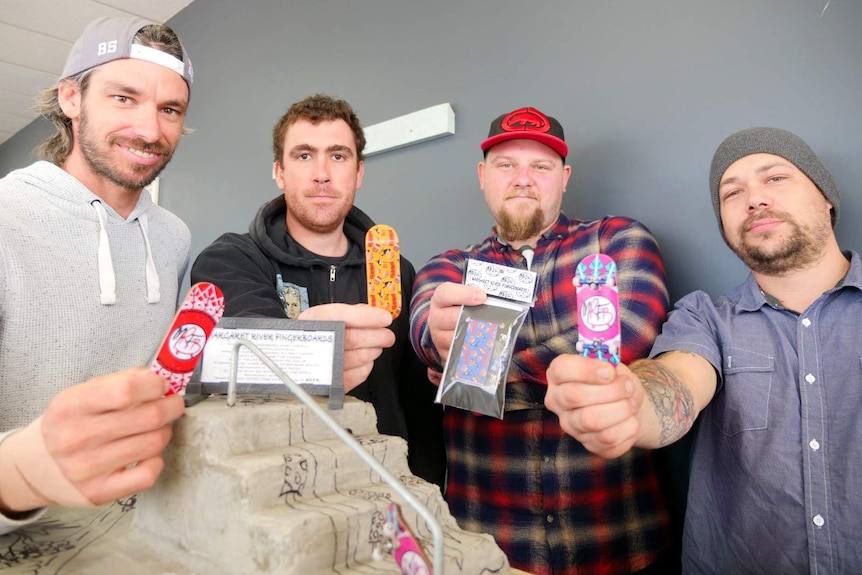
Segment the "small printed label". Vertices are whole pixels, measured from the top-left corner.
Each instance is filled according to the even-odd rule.
[[[468,258],[464,284],[481,288],[489,295],[532,305],[534,303],[537,278],[536,272],[496,264]]]

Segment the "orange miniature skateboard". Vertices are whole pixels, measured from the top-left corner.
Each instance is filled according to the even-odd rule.
[[[177,394],[184,395],[186,387],[198,362],[208,339],[224,312],[224,296],[218,287],[208,282],[201,282],[192,286],[177,313],[156,355],[150,363],[151,371],[167,379],[172,386],[167,395]]]
[[[394,229],[387,225],[375,225],[369,229],[366,235],[366,263],[368,303],[373,306],[388,310],[394,319],[398,317],[402,308],[401,278],[400,271],[400,250],[398,236]]]

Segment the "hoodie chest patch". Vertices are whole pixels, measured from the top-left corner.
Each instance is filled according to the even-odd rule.
[[[281,274],[276,274],[276,291],[284,309],[287,319],[297,319],[301,312],[309,308],[309,302],[308,291],[306,287],[291,283],[285,283],[282,278]]]

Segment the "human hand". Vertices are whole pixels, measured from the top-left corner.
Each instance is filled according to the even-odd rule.
[[[432,368],[427,368],[427,377],[430,382],[435,386],[439,386],[442,380],[442,372],[437,371]]]
[[[299,319],[306,320],[333,321],[341,321],[345,323],[344,349],[344,371],[343,380],[345,391],[350,391],[365,381],[373,368],[374,362],[382,353],[383,349],[395,344],[395,335],[388,327],[392,322],[392,316],[385,310],[365,304],[349,304],[335,303],[315,306],[309,308],[300,314]]]
[[[430,332],[432,341],[444,364],[446,361],[451,347],[462,305],[472,306],[484,303],[487,298],[486,294],[481,288],[450,282],[446,282],[439,285],[435,290],[431,298],[427,325]]]
[[[624,365],[617,366],[591,358],[568,354],[559,356],[552,361],[547,370],[548,387],[545,398],[546,407],[558,415],[562,429],[583,444],[586,449],[605,458],[615,458],[627,452],[635,443],[640,431],[639,412],[645,396],[641,381]]]
[[[44,413],[27,427],[10,435],[0,445],[0,507],[14,511],[23,511],[54,504],[78,507],[101,504],[152,487],[165,465],[160,455],[172,436],[171,423],[184,413],[183,397],[176,395],[164,396],[170,387],[166,380],[144,368],[133,369],[95,378],[64,390],[55,396]]]

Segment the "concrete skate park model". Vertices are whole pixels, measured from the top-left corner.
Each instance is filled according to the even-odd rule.
[[[302,575],[401,573],[391,554],[375,560],[371,555],[381,543],[384,518],[390,502],[399,503],[405,520],[430,560],[435,547],[429,523],[295,396],[243,396],[230,408],[223,396],[213,396],[189,407],[175,426],[174,438],[165,453],[165,470],[154,488],[124,500],[85,510],[53,508],[37,523],[0,537],[0,569],[5,573],[89,575],[297,574]],[[449,512],[438,487],[412,475],[407,465],[407,445],[401,438],[377,434],[374,406],[347,396],[343,408],[326,412],[430,512],[442,529],[442,565],[435,574],[516,574],[491,535],[463,532]],[[313,400],[326,410],[326,398],[316,396]]]

